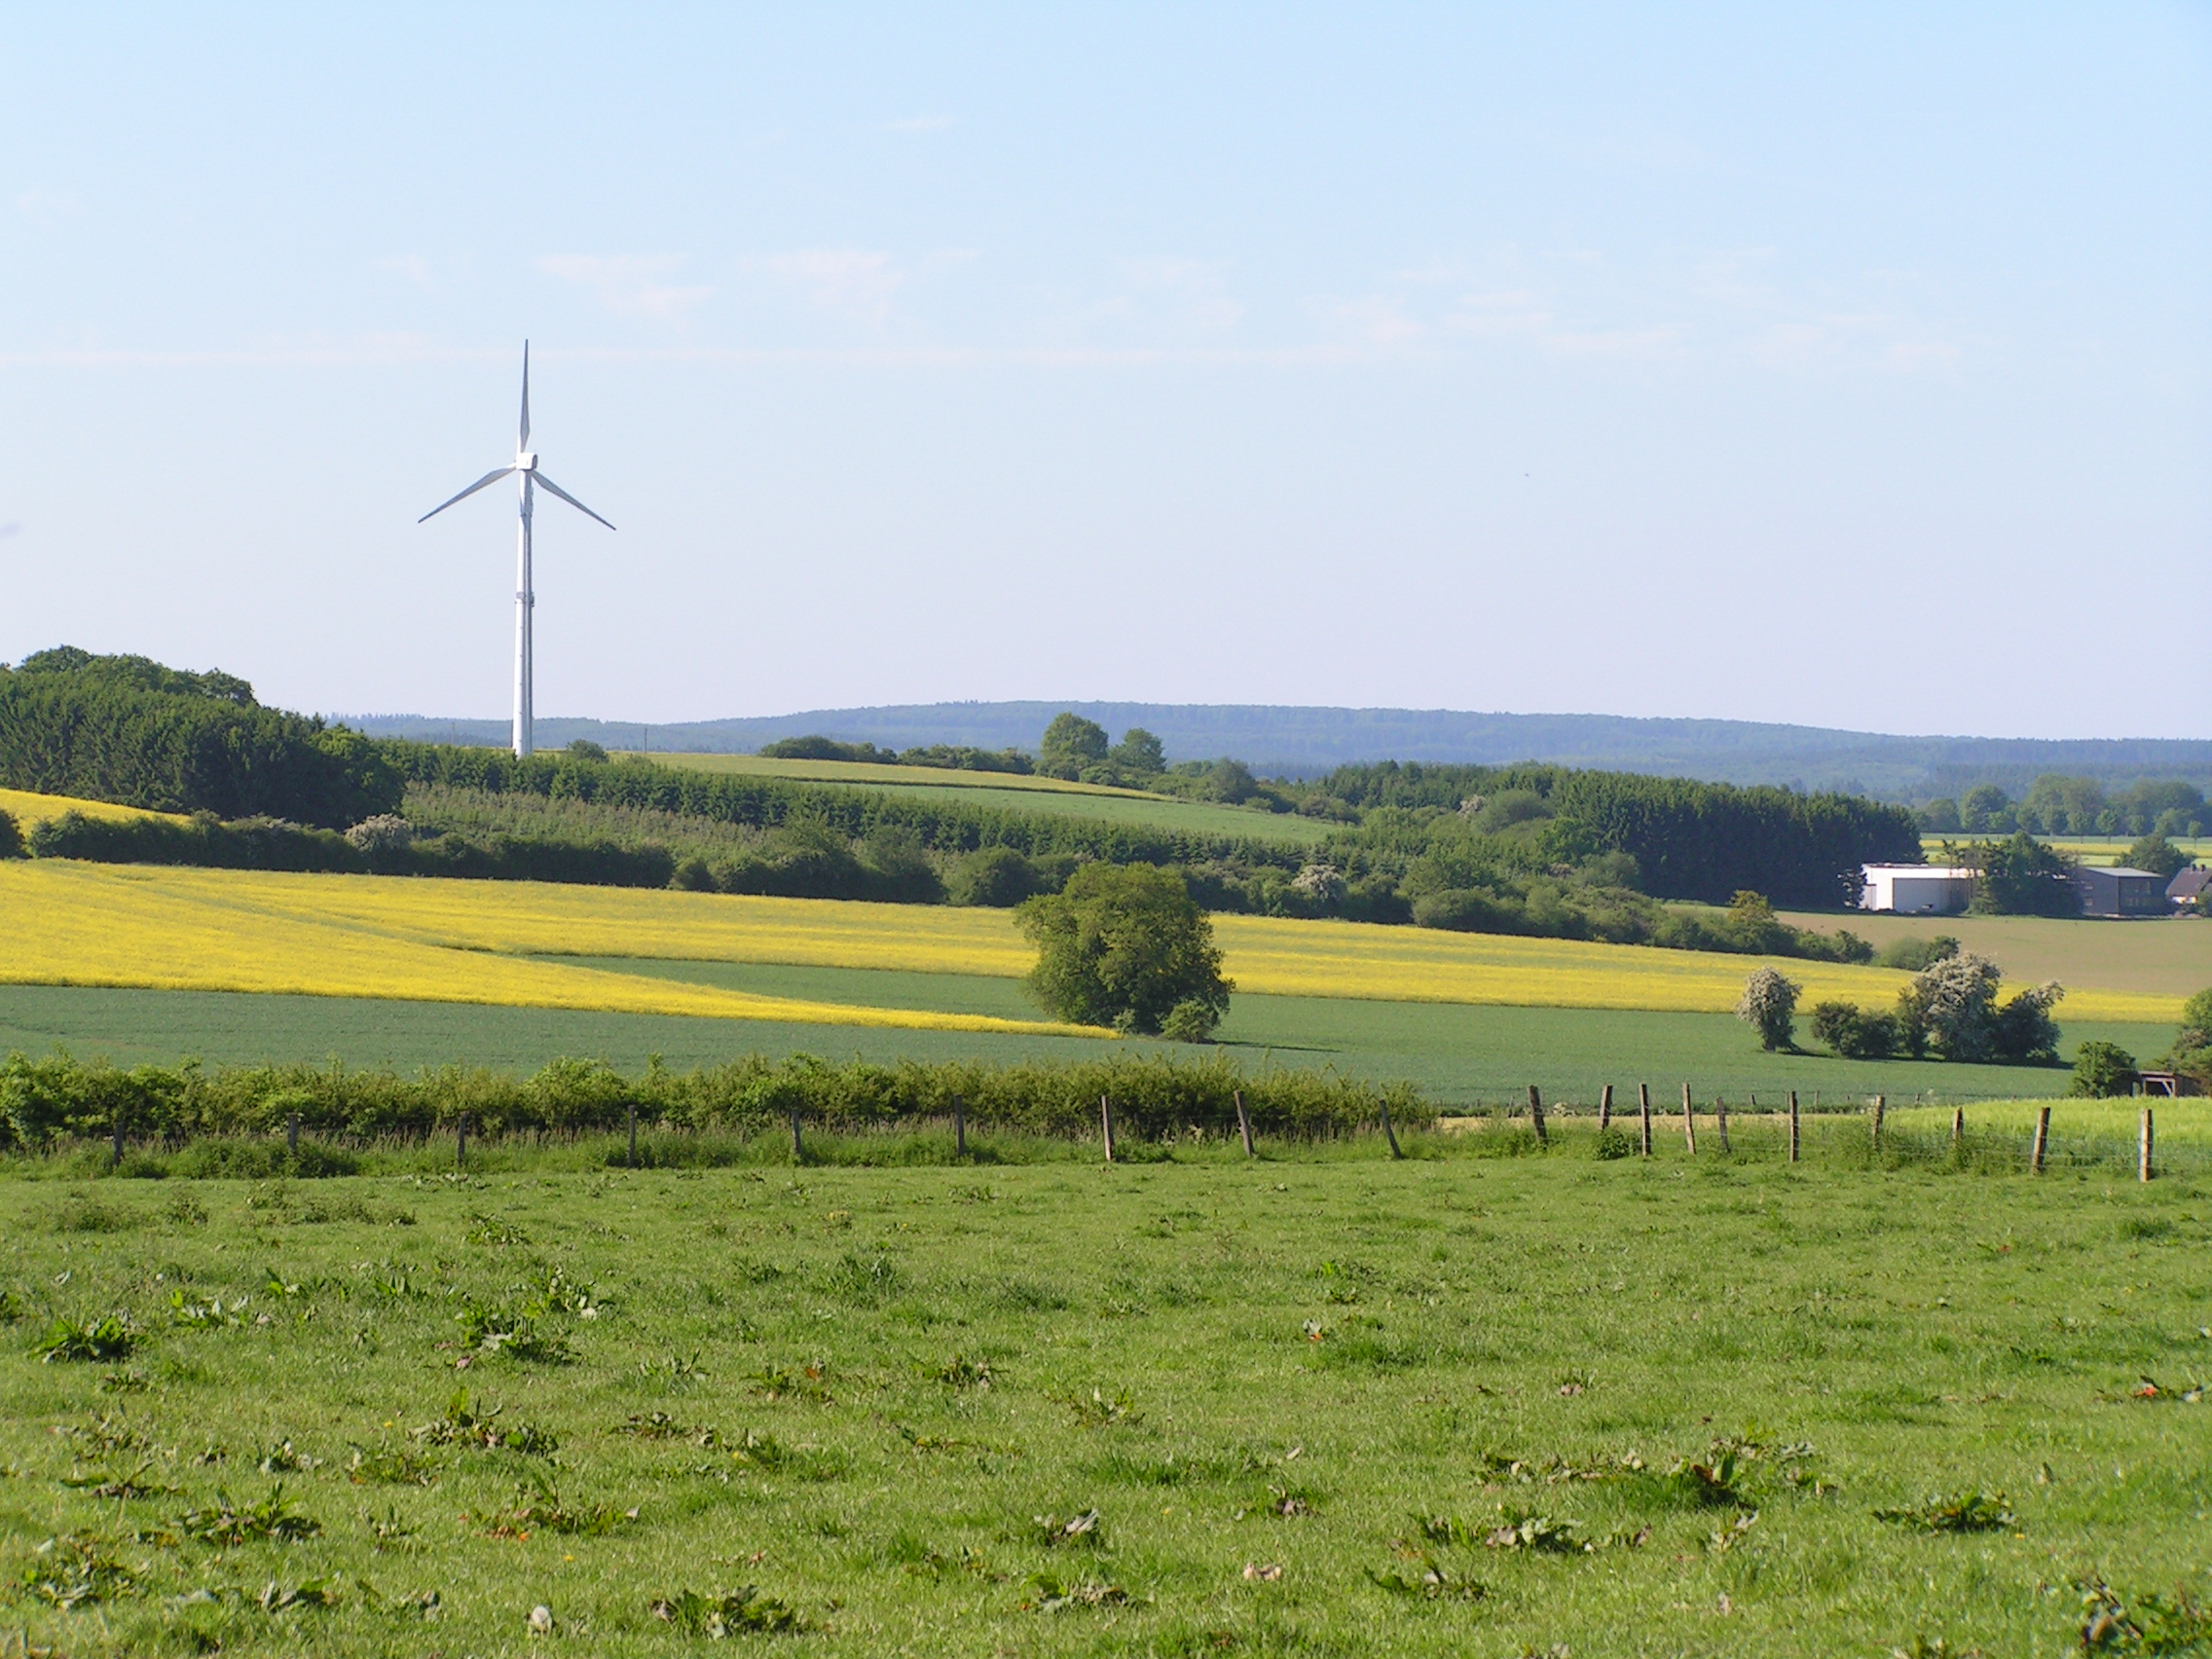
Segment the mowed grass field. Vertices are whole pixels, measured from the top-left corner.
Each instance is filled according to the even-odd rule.
[[[0,982],[296,992],[831,1022],[937,1025],[980,1017],[912,1010],[774,1003],[748,993],[544,958],[614,957],[1020,977],[1034,959],[1009,912],[532,884],[77,865],[55,860],[0,865],[0,917],[12,934]],[[1593,943],[1225,915],[1214,921],[1229,971],[1244,993],[1399,1002],[1728,1013],[1756,958]],[[1885,1007],[1908,978],[1893,970],[1781,961],[1812,1003],[1831,996]],[[2061,1012],[2076,1020],[2173,1022],[2186,994],[2099,989],[2077,982]]]
[[[1831,931],[1841,926],[1881,947],[1900,939],[1924,940],[1946,934],[1997,963],[2009,980],[2033,984],[2054,979],[2071,988],[2087,987],[2184,997],[2212,984],[2212,922],[2193,917],[2124,920],[1959,916],[1916,917],[1862,912],[1840,918],[1832,913],[1797,912],[1784,915],[1793,925]]]
[[[1318,843],[1333,827],[1322,820],[1033,776],[853,762],[787,760],[752,756],[658,753],[626,756],[687,769],[727,772],[896,791],[913,796],[1096,819],[1111,823],[1184,831],[1195,835],[1270,840],[1301,845]]]
[[[2106,1170],[2026,1177],[1703,1158],[1476,1157],[1389,1160],[1367,1140],[1310,1157],[1272,1146],[1256,1164],[1200,1147],[1150,1165],[566,1172],[271,1183],[1,1181],[0,1569],[18,1644],[55,1653],[680,1654],[713,1633],[796,1654],[1801,1654],[2079,1652],[2086,1595],[2108,1594],[2139,1622],[2212,1601],[2212,1443],[2198,1387],[2212,1369],[2212,1188],[2186,1176],[2140,1187]]]

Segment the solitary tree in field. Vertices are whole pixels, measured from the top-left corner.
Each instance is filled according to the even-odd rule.
[[[1024,933],[1040,947],[1039,961],[1027,979],[1031,993],[1049,1013],[1068,1021],[1194,1040],[1207,1036],[1226,1013],[1233,984],[1221,975],[1221,953],[1214,943],[1210,920],[1192,901],[1179,875],[1151,866],[1113,866],[1094,862],[1077,870],[1060,894],[1033,897],[1016,913]]]
[[[1084,768],[1104,761],[1108,754],[1108,735],[1102,726],[1071,712],[1062,712],[1050,722],[1040,744],[1039,768],[1046,775],[1072,779],[1078,777]]]
[[[1772,968],[1761,968],[1750,975],[1736,1014],[1759,1032],[1763,1048],[1770,1052],[1793,1048],[1794,1011],[1802,988]]]

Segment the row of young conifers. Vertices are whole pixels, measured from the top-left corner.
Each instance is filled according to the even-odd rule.
[[[1175,869],[1199,904],[1215,909],[1855,960],[1870,953],[1847,934],[1790,929],[1759,903],[1719,918],[1662,905],[1665,899],[1725,903],[1745,892],[1781,904],[1838,905],[1863,861],[1918,858],[1917,827],[1909,811],[1853,797],[1552,767],[1350,767],[1310,786],[1270,786],[1268,804],[1321,803],[1330,826],[1321,840],[1296,843],[1263,833],[1224,835],[915,793],[710,772],[579,752],[518,758],[498,751],[382,741],[263,706],[232,676],[183,674],[147,661],[57,650],[0,672],[0,786],[197,816],[119,822],[65,816],[33,829],[27,850],[42,857],[571,881],[807,897],[1008,904],[1058,888],[1082,863],[1150,864]]]

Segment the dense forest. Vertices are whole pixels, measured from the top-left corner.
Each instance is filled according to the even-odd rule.
[[[12,669],[0,665],[0,782],[14,789],[109,801],[165,812],[210,811],[228,819],[267,814],[338,830],[399,806],[405,782],[382,744],[344,728],[258,704],[248,682],[217,671],[199,675],[177,671],[137,656],[99,656],[67,645],[32,655]]]

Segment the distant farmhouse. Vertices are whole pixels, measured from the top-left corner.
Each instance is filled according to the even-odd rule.
[[[1973,867],[1878,864],[1862,866],[1863,883],[1860,904],[1863,910],[1909,914],[1953,914],[1965,911],[1972,901],[1977,872]]]
[[[2166,886],[2166,897],[2173,904],[2182,905],[2194,903],[2203,903],[2206,890],[2212,887],[2212,867],[2194,866],[2178,872]]]
[[[2155,873],[2125,866],[2104,867],[2083,866],[2074,872],[2075,884],[2083,899],[2083,914],[2097,917],[2144,917],[2168,915],[2173,908],[2166,892],[2166,881]]]

